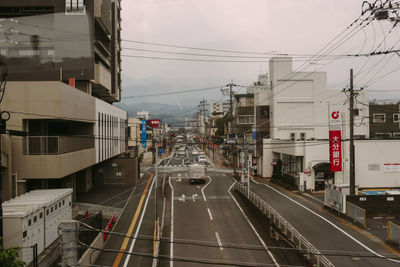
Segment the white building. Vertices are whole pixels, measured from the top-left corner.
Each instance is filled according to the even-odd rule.
[[[229,112],[230,108],[230,103],[228,102],[218,101],[220,102],[214,102],[210,104],[210,115],[212,118],[217,117],[221,118],[222,117],[226,115]]]
[[[325,179],[332,178],[333,174],[329,172],[329,149],[328,144],[329,136],[329,110],[334,108],[340,110],[342,122],[342,139],[349,140],[349,116],[347,96],[341,91],[327,89],[327,80],[325,72],[293,72],[292,59],[287,57],[278,57],[270,59],[270,88],[255,94],[255,104],[260,105],[270,105],[270,129],[271,139],[263,139],[263,156],[258,165],[262,176],[271,177],[273,170],[273,163],[280,159],[283,164],[283,173],[288,174],[296,178],[300,186],[306,181],[308,189],[315,189],[315,185],[323,184]],[[368,107],[357,103],[358,115],[355,119],[355,124],[360,127],[355,127],[355,135],[360,138],[369,138],[368,115]],[[335,173],[335,182],[345,183],[348,179],[348,171],[337,173]],[[348,153],[347,146],[343,144],[343,169],[348,170]],[[363,90],[358,97],[359,102],[368,103],[367,93]]]
[[[150,112],[146,111],[142,110],[144,111],[138,111],[137,114],[137,119],[144,120],[148,120],[149,118],[149,113]]]

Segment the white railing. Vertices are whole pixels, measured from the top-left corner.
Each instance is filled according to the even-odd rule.
[[[306,255],[307,259],[315,266],[322,267],[335,267],[325,256],[321,255],[321,252],[317,249],[289,223],[274,209],[262,199],[253,192],[251,190],[249,193],[247,187],[237,182],[236,182],[234,188],[244,196],[248,198],[257,208],[271,220],[271,223],[275,225],[286,237],[291,243],[295,247],[302,250],[304,255]]]
[[[365,228],[366,228],[366,213],[365,209],[362,208],[347,201],[346,202],[346,215],[351,218],[354,222],[356,222],[360,224]]]
[[[388,221],[387,226],[387,240],[389,240],[399,245],[400,245],[400,226],[390,221]]]

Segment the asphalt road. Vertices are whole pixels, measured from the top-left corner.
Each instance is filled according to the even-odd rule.
[[[327,254],[327,258],[336,266],[400,266],[400,262],[396,262],[386,259],[377,257],[371,250],[375,252],[397,258],[397,256],[390,255],[386,249],[358,231],[355,227],[344,227],[342,222],[334,216],[323,210],[318,209],[318,206],[312,205],[295,196],[288,196],[286,192],[269,185],[259,184],[252,181],[250,186],[251,190],[263,199],[279,213],[317,248],[322,252]],[[350,256],[339,256],[342,254],[349,254],[355,253],[358,255]],[[330,257],[329,254],[338,254]]]

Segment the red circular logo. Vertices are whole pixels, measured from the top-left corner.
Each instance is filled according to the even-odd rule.
[[[331,113],[331,117],[334,119],[338,119],[339,117],[339,111],[335,111]]]

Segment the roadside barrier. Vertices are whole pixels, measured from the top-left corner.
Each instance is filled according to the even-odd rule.
[[[399,245],[400,245],[400,226],[390,221],[388,221],[387,226],[387,240],[389,240]]]
[[[325,256],[321,255],[321,252],[317,249],[303,236],[291,225],[274,209],[262,199],[253,192],[252,191],[248,192],[248,188],[242,184],[235,182],[234,188],[244,196],[250,200],[257,208],[271,220],[271,224],[274,224],[281,232],[290,242],[293,246],[303,251],[302,254],[304,254],[309,261],[315,266],[320,267],[335,267]]]
[[[362,225],[365,229],[366,227],[366,213],[365,209],[362,208],[349,202],[350,201],[346,201],[346,216],[350,217],[353,221],[358,223]]]

